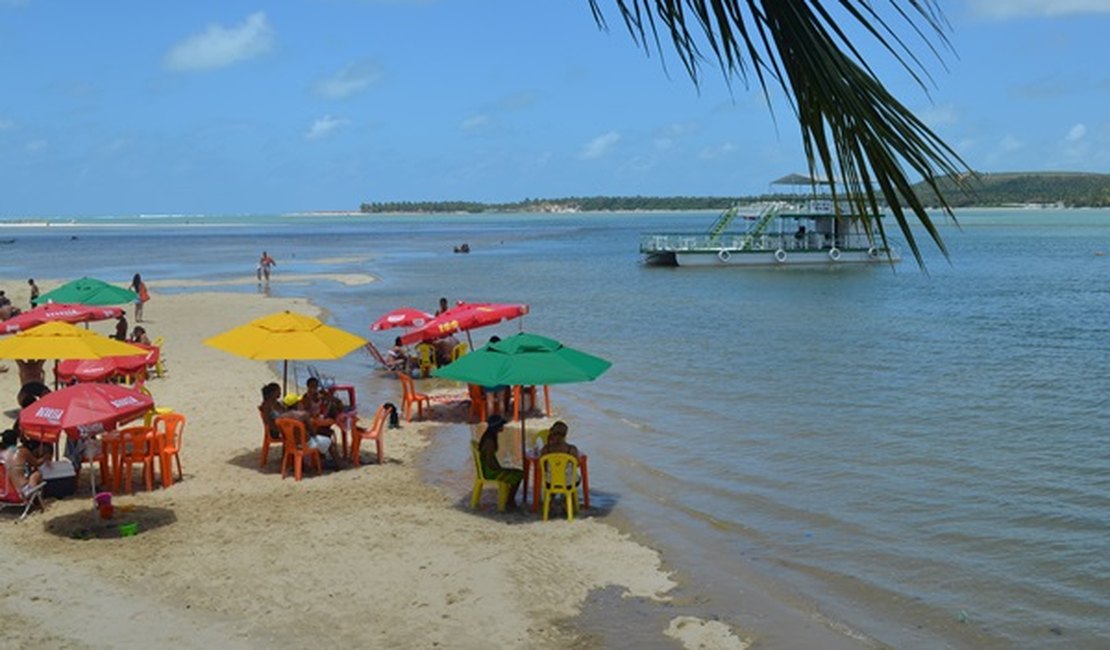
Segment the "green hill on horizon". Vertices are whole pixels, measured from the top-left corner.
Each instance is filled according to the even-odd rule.
[[[970,180],[970,192],[959,191],[953,179],[941,179],[940,187],[951,207],[1000,207],[1024,205],[1043,205],[1069,207],[1110,207],[1110,174],[1078,172],[1005,172],[1001,173],[983,173]],[[507,203],[487,203],[463,201],[414,201],[362,203],[359,211],[366,214],[397,213],[570,212],[657,210],[691,211],[696,210],[724,210],[738,203],[785,198],[780,194],[723,197],[695,196],[652,197],[648,196],[606,196],[533,199]],[[935,193],[922,182],[914,186],[926,206],[940,206]]]

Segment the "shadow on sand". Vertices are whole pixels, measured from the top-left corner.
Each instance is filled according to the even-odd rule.
[[[102,539],[113,539],[121,537],[121,525],[136,523],[136,535],[175,523],[177,519],[174,511],[167,508],[125,504],[116,506],[114,516],[109,519],[102,519],[98,511],[93,508],[55,517],[44,522],[44,530],[60,537],[79,540]]]

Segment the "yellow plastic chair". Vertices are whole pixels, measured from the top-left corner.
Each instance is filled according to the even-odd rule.
[[[144,427],[152,427],[154,418],[159,415],[166,415],[174,412],[174,409],[169,407],[156,407],[144,413]],[[142,382],[135,384],[134,388],[140,392],[153,399],[152,393]]]
[[[450,358],[452,362],[456,361],[462,356],[468,353],[469,347],[467,343],[461,342],[456,345],[452,348]]]
[[[422,343],[416,346],[416,350],[419,356],[419,367],[421,374],[425,377],[429,376],[431,369],[437,368],[436,355],[436,347],[430,343]]]
[[[550,429],[544,428],[530,434],[528,440],[531,444],[531,448],[536,449],[542,449],[547,443],[550,432]]]
[[[543,499],[543,521],[548,520],[550,502],[555,494],[563,494],[565,499],[568,521],[574,521],[574,511],[578,506],[578,459],[572,455],[564,453],[552,453],[542,456],[539,460],[541,471],[541,483],[544,492]]]
[[[478,442],[472,440],[471,444],[476,473],[475,483],[473,487],[470,507],[475,510],[478,507],[482,491],[484,487],[492,485],[498,488],[498,497],[497,506],[498,512],[505,512],[511,486],[511,484],[495,479],[486,479],[483,470],[479,449]]]
[[[162,378],[164,374],[163,349],[164,337],[160,336],[154,339],[151,344],[159,349],[155,366],[155,374],[158,378]]]

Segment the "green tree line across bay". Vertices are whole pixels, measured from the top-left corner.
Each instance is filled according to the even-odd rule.
[[[940,186],[952,207],[994,207],[1035,204],[1069,207],[1110,207],[1110,174],[1067,172],[1039,172],[1035,173],[984,173],[970,180],[970,191],[961,191],[952,179],[940,178]],[[461,201],[416,201],[370,202],[361,204],[360,211],[367,214],[394,213],[470,213],[600,211],[625,211],[648,210],[671,211],[723,210],[735,204],[789,198],[785,193],[741,196],[679,196],[663,197],[641,196],[603,196],[538,199],[527,198],[518,202],[492,203]],[[935,194],[924,184],[919,184],[916,189],[924,205],[934,206],[938,204]]]

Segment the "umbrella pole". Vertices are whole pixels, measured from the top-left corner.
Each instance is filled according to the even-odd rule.
[[[526,467],[526,462],[525,462],[527,450],[525,419],[526,419],[522,410],[521,412],[520,418],[521,420],[521,450],[522,454],[521,461],[522,469]],[[523,499],[526,499],[527,495],[523,495]]]
[[[286,394],[287,390],[288,364],[288,360],[283,360],[283,377],[282,390],[283,396]]]

